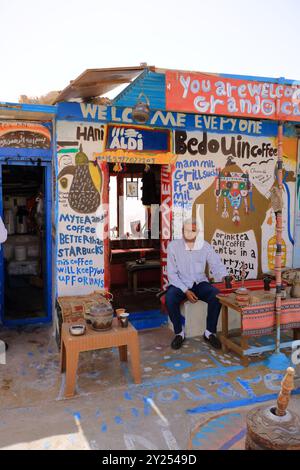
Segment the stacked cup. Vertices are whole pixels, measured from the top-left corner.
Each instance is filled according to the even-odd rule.
[[[129,315],[130,314],[126,312],[126,309],[122,308],[118,308],[120,309],[116,309],[116,314],[119,322],[121,326],[121,327],[126,328],[128,327]]]

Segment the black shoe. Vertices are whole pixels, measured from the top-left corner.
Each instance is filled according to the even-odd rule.
[[[5,348],[6,352],[8,349],[8,345],[9,344],[5,343]]]
[[[176,350],[181,348],[182,345],[184,341],[184,338],[180,335],[176,335],[171,344],[171,348]]]
[[[209,338],[207,338],[204,334],[204,340],[210,343],[210,345],[216,349],[221,349],[222,347],[220,340],[214,334],[210,334]]]

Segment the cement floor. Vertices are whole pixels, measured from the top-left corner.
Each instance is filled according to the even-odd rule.
[[[151,449],[168,450],[187,449],[192,430],[209,417],[214,418],[192,437],[192,449],[243,449],[245,436],[245,417],[248,409],[263,403],[267,406],[274,403],[280,387],[281,373],[268,369],[265,357],[256,357],[248,368],[242,367],[234,355],[216,352],[199,338],[188,339],[180,351],[173,351],[169,346],[174,334],[166,327],[139,332],[142,355],[142,385],[133,385],[129,365],[119,362],[117,349],[105,350],[81,354],[77,382],[77,395],[69,400],[63,398],[64,377],[59,370],[59,354],[51,328],[34,327],[29,329],[9,330],[1,331],[1,338],[9,343],[6,365],[0,365],[0,449],[100,449],[104,450],[127,449]],[[295,391],[289,407],[300,414],[300,371],[298,365]]]

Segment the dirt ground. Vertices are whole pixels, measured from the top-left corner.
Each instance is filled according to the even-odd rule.
[[[112,349],[83,353],[80,358],[75,397],[64,399],[64,377],[59,370],[59,352],[51,327],[34,327],[23,329],[1,331],[1,338],[9,343],[6,365],[0,365],[0,449],[100,449],[104,450],[127,449],[151,449],[168,450],[187,449],[189,440],[192,449],[243,449],[246,430],[246,414],[249,409],[259,405],[272,406],[279,392],[282,373],[268,369],[266,356],[255,357],[247,368],[241,366],[237,356],[214,351],[200,338],[187,339],[180,351],[171,350],[170,345],[173,335],[167,326],[139,332],[142,357],[142,385],[133,384],[129,364],[119,363],[118,350]],[[298,366],[296,373],[295,389],[289,408],[300,415],[300,371]],[[272,339],[267,337],[253,343],[262,345]],[[213,418],[206,424],[199,426],[209,417]],[[196,426],[197,432],[191,433]]]

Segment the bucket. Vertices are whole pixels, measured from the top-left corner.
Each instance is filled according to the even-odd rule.
[[[15,257],[16,261],[25,261],[26,259],[26,246],[20,245],[19,246],[15,246]]]

